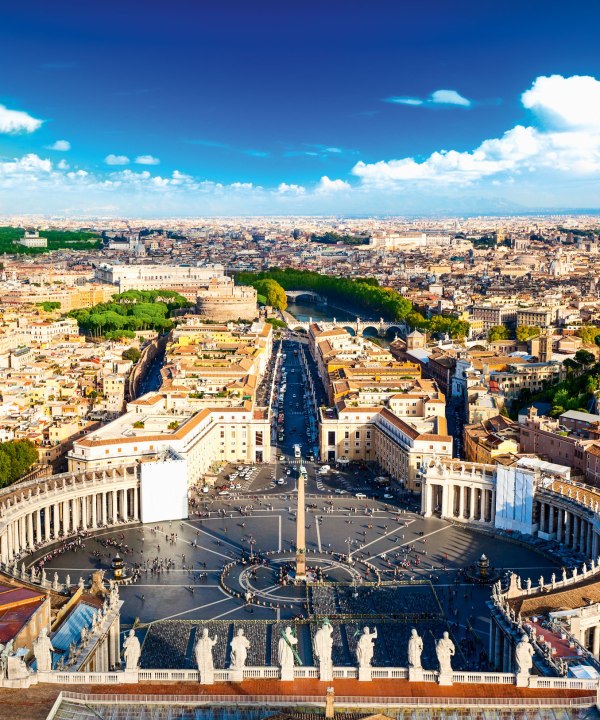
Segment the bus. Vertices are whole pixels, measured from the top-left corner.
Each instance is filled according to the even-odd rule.
[[[296,458],[300,458],[301,456],[301,448],[300,444],[295,444],[294,447],[294,457]]]

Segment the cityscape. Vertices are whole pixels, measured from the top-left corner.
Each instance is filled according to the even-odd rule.
[[[409,720],[589,720],[600,713],[600,73],[594,51],[597,10],[580,2],[555,14],[508,1],[502,9],[461,1],[452,8],[435,0],[427,10],[393,3],[264,4],[211,7],[176,1],[172,4],[84,6],[63,0],[52,7],[37,1],[2,11],[0,59],[23,61],[0,81],[0,717],[15,720]]]

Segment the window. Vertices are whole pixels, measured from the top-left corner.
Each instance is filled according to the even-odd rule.
[[[356,431],[355,433],[355,437],[356,439],[360,439],[360,431]]]
[[[349,431],[345,431],[344,436],[345,439],[348,439],[349,437]]]
[[[335,445],[336,441],[336,436],[335,431],[328,431],[328,445]]]
[[[258,446],[262,446],[263,444],[263,432],[261,431],[256,431],[255,436],[255,445]]]

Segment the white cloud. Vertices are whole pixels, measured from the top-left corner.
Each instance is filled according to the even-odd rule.
[[[433,92],[426,98],[398,96],[393,96],[386,99],[386,102],[411,106],[422,106],[427,107],[440,106],[456,106],[468,108],[472,106],[473,102],[456,91],[452,89],[440,89]]]
[[[432,93],[429,99],[431,103],[437,104],[456,105],[466,107],[470,107],[472,103],[470,100],[461,95],[456,90],[440,89]]]
[[[134,161],[136,164],[147,165],[160,165],[160,159],[155,157],[151,155],[145,154],[147,155],[140,155],[136,157]]]
[[[234,182],[229,185],[230,188],[236,190],[250,190],[254,188],[253,183],[247,182]]]
[[[65,140],[57,140],[51,145],[46,147],[47,149],[56,151],[65,152],[71,150],[71,145],[69,141]]]
[[[589,129],[600,130],[600,83],[596,78],[589,76],[573,76],[566,78],[559,75],[537,77],[531,88],[521,95],[522,104],[525,108],[530,109],[547,125],[557,130],[572,129]]]
[[[302,195],[306,193],[306,188],[300,185],[294,184],[288,184],[283,182],[278,185],[277,190],[278,194],[297,195]]]
[[[121,155],[110,154],[105,157],[104,162],[108,165],[126,165],[130,163],[130,159],[127,156]]]
[[[500,137],[486,140],[472,151],[439,150],[420,162],[411,157],[367,164],[361,161],[354,166],[352,173],[367,183],[380,186],[418,181],[425,183],[469,183],[502,174],[509,176],[532,172],[547,176],[556,173],[562,173],[564,179],[600,173],[600,82],[594,78],[577,76],[572,77],[553,76],[537,78],[530,89],[522,95],[523,105],[534,112],[540,126],[515,126]]]
[[[32,133],[42,125],[43,121],[35,118],[23,111],[19,111],[8,109],[4,105],[0,105],[0,133],[12,134],[25,133]]]
[[[351,189],[351,185],[345,181],[338,179],[331,179],[327,176],[322,176],[316,188],[317,192],[325,192],[323,193],[335,192],[343,190],[347,190]]]

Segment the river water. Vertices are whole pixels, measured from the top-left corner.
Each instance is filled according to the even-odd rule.
[[[356,320],[357,316],[364,320],[372,320],[378,323],[380,319],[374,317],[372,313],[359,310],[355,311],[346,308],[334,307],[328,304],[305,301],[301,302],[290,302],[286,308],[287,312],[294,316],[298,320],[304,322],[308,322],[311,317],[313,321],[333,321],[334,317],[339,322],[346,322],[350,323]],[[390,338],[377,338],[379,344],[384,347],[389,347]],[[365,336],[369,336],[368,330]]]

